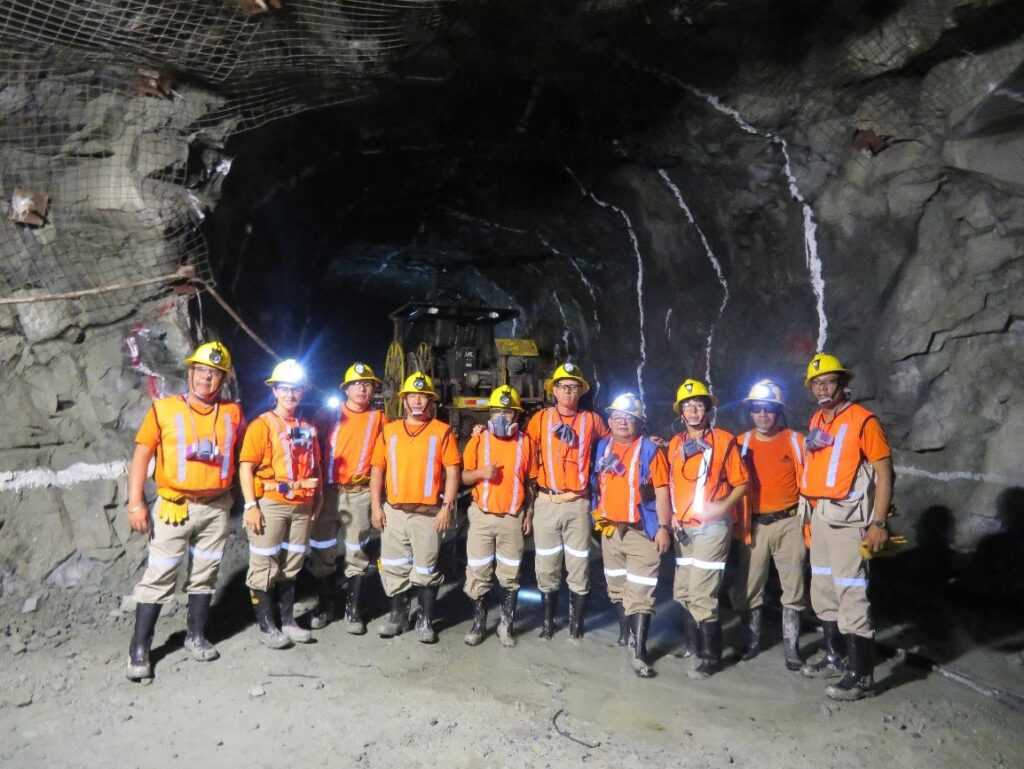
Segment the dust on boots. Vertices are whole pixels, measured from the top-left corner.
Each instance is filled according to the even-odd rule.
[[[150,655],[155,625],[161,610],[161,604],[137,603],[136,608],[135,627],[129,650],[129,660],[125,673],[128,679],[134,681],[140,681],[153,678]]]
[[[262,643],[270,649],[283,649],[292,646],[292,642],[278,627],[274,619],[272,601],[269,592],[250,588],[250,598],[253,605],[256,618],[259,637]]]
[[[216,649],[205,636],[205,628],[207,624],[212,600],[212,594],[206,593],[204,594],[189,594],[188,599],[187,622],[187,633],[184,645],[185,649],[190,652],[192,658],[198,661],[211,661],[217,659],[220,655]]]

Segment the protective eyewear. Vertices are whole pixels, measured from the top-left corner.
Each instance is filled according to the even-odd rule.
[[[831,387],[838,385],[839,381],[839,377],[817,377],[811,380],[810,384],[812,388]]]
[[[195,364],[193,367],[194,372],[199,375],[207,375],[213,378],[223,377],[225,375],[223,371],[207,366],[200,364]]]
[[[304,388],[299,386],[281,385],[277,385],[274,390],[282,394],[300,394],[304,392]]]
[[[579,384],[572,384],[560,383],[555,385],[556,388],[562,390],[563,392],[570,393],[581,392],[583,387]]]
[[[776,414],[781,413],[782,407],[776,404],[764,403],[751,403],[749,409],[749,413],[754,414],[763,413]]]
[[[696,400],[685,401],[681,406],[681,410],[686,411],[694,411],[707,412],[707,405],[702,401]]]

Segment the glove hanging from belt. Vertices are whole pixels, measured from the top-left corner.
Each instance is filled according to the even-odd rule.
[[[177,525],[186,521],[189,515],[187,498],[179,492],[166,488],[158,488],[157,493],[161,501],[158,507],[158,516],[165,523],[169,525]]]
[[[863,540],[860,545],[860,555],[863,560],[869,560],[880,557],[890,557],[898,554],[901,548],[907,544],[907,538],[903,535],[892,535],[884,542],[881,550],[877,552],[872,552],[867,542]]]
[[[603,536],[609,538],[616,532],[617,526],[609,522],[601,517],[599,511],[596,510],[591,512],[594,519],[594,530],[599,536]]]

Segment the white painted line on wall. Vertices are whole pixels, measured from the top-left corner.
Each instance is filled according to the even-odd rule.
[[[127,464],[122,461],[97,464],[76,463],[63,470],[55,471],[48,468],[38,468],[20,471],[0,471],[0,491],[16,491],[24,489],[56,487],[57,488],[67,488],[85,482],[100,480],[117,480],[127,476]]]

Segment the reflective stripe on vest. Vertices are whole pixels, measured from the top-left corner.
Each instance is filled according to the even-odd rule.
[[[576,412],[580,418],[580,432],[578,433],[573,429],[578,441],[577,447],[578,453],[577,461],[579,489],[585,489],[587,485],[585,466],[589,450],[587,442],[589,420],[590,414],[586,412]],[[549,407],[546,413],[548,418],[546,432],[546,441],[547,451],[544,457],[548,480],[548,489],[555,492],[561,492],[555,481],[553,444],[552,437],[553,427],[557,418],[560,424],[564,424],[558,416],[556,407]],[[544,424],[542,419],[541,426],[543,431]]]
[[[266,412],[279,424],[281,429],[278,433],[279,442],[282,448],[286,471],[287,480],[292,482],[296,481],[294,472],[291,442],[288,433],[287,423],[273,412]]]
[[[639,443],[643,438],[636,438],[633,444],[636,450],[630,462],[627,480],[629,488],[629,523],[637,522],[636,501],[636,476],[641,452]],[[601,471],[600,476],[600,510],[604,517],[607,518],[606,497],[607,471]],[[602,459],[607,457],[611,452],[614,441],[609,437]]]
[[[436,455],[438,439],[436,435],[431,435],[429,441],[428,455],[425,465],[424,499],[431,499],[434,493],[434,474],[432,470]]]
[[[552,441],[553,423],[553,415],[557,413],[555,408],[551,407],[548,411],[548,419],[546,431],[546,441],[547,451],[545,455],[545,469],[547,470],[548,482],[548,490],[555,492],[559,492],[555,479],[554,468],[553,439]],[[542,419],[541,427],[544,429],[544,424]]]
[[[800,448],[799,437],[797,433],[790,431],[790,438],[795,457],[797,461],[798,465],[803,465],[803,460],[802,453]]]
[[[186,478],[186,451],[187,447],[186,443],[184,417],[182,413],[175,414],[175,426],[177,437],[177,479],[181,482],[185,482]]]
[[[840,428],[837,434],[833,444],[829,449],[831,453],[829,463],[826,479],[826,486],[830,488],[835,486],[837,472],[842,451],[842,447],[849,425],[844,423]]]
[[[491,483],[488,479],[483,481],[480,503],[480,508],[486,512],[498,512],[514,514],[518,511],[522,485],[520,476],[523,453],[523,433],[518,433],[516,439],[516,454],[512,469],[513,487],[509,510],[491,511],[489,504],[489,498]],[[490,448],[491,434],[489,430],[483,432],[483,440],[484,452],[483,463],[485,467],[490,464]]]
[[[392,435],[389,440],[388,444],[389,458],[389,466],[391,473],[392,486],[397,495],[399,490],[397,468],[397,455],[396,451],[397,439],[398,435]]]
[[[368,474],[368,467],[364,471],[375,426],[378,421],[378,410],[371,409],[368,414],[367,425],[357,466],[353,470],[352,475],[363,474]],[[330,454],[327,475],[328,482],[332,482],[335,478],[335,470],[337,455],[337,443],[344,416],[342,416],[333,427],[329,438]]]
[[[749,431],[744,434],[743,440],[741,448],[741,457],[746,458],[751,433]]]
[[[230,447],[232,447],[234,438],[233,431],[233,424],[229,413],[224,413],[225,439],[225,449],[223,453],[223,457],[221,471],[221,479],[228,479],[231,470],[233,458],[233,452]]]

